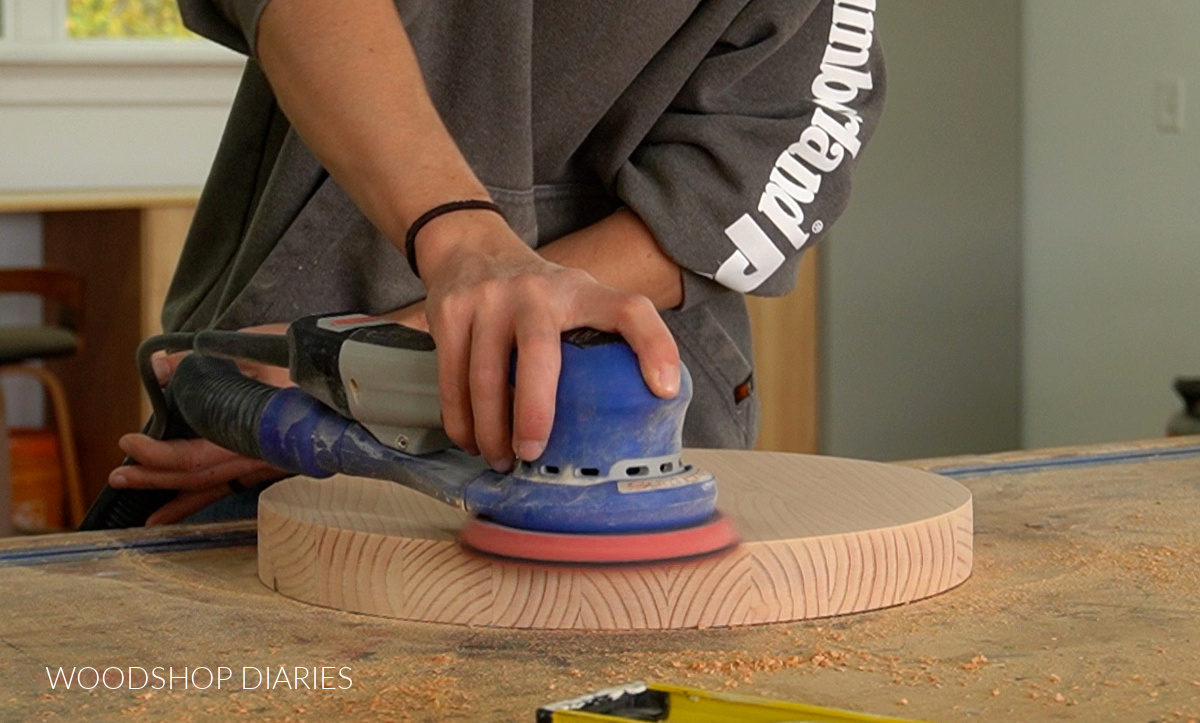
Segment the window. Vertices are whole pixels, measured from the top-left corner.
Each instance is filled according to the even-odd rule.
[[[175,0],[67,0],[66,35],[73,39],[122,38],[175,38],[192,39],[196,37],[184,27]]]
[[[239,81],[246,58],[207,40],[184,37],[175,0],[0,0],[0,185],[0,190],[192,187],[203,182]]]
[[[240,64],[243,60],[233,53],[194,35],[183,26],[176,0],[0,0],[0,64],[28,63],[196,65],[219,65]]]

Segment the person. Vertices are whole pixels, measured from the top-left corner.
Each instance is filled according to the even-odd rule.
[[[665,0],[661,2],[492,0],[178,0],[185,21],[194,31],[249,56],[243,77],[163,310],[165,330],[280,326],[303,315],[353,310],[382,315],[431,332],[439,351],[439,388],[446,431],[457,444],[501,471],[540,455],[552,425],[561,331],[585,325],[622,334],[634,350],[650,390],[667,398],[679,391],[681,359],[693,374],[694,396],[683,430],[687,446],[750,447],[758,430],[746,293],[779,295],[793,288],[802,251],[825,234],[848,202],[852,170],[881,113],[886,78],[874,24],[875,0]],[[275,472],[204,441],[159,441],[128,434],[120,446],[140,464],[120,467],[109,478],[115,488],[169,487],[182,492],[148,522],[171,522],[207,506],[241,486]],[[507,367],[514,346],[520,359],[510,393]],[[170,364],[159,359],[160,381],[169,378]],[[486,202],[471,208],[446,207],[457,201]]]

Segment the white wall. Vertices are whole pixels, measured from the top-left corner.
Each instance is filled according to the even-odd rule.
[[[78,40],[67,37],[65,0],[5,0],[0,7],[0,191],[198,186],[208,168],[245,59],[208,41],[150,40]]]
[[[37,33],[14,22],[16,4],[1,5],[6,30],[24,27],[29,37],[10,36],[0,39],[0,194],[76,190],[199,188],[210,167],[241,72],[242,58],[207,43],[184,47],[152,43],[70,43],[55,35],[56,27]],[[36,214],[0,214],[0,267],[41,265],[41,217]],[[10,425],[39,425],[43,420],[42,395],[35,381],[19,379],[4,381]],[[0,297],[0,325],[33,324],[41,320],[40,300]],[[55,16],[45,10],[53,4],[24,0],[25,17]]]
[[[240,74],[237,60],[191,65],[172,64],[154,65],[153,57],[46,62],[7,59],[0,57],[0,192],[33,190],[168,187],[200,187],[209,169]]]
[[[1019,442],[1020,112],[1020,1],[897,0],[878,3],[877,26],[888,67],[889,94],[883,120],[858,169],[851,207],[834,228],[824,250],[822,357],[822,452],[883,460],[1013,449]]]
[[[1185,0],[1026,0],[1024,11],[1024,242],[1025,246],[1023,442],[1034,447],[1159,436],[1169,415],[1178,406],[1170,387],[1174,375],[1200,373],[1200,109],[1190,99],[1200,96],[1200,3]],[[1187,83],[1188,115],[1183,133],[1166,135],[1157,129],[1154,108],[1156,80],[1179,77]]]

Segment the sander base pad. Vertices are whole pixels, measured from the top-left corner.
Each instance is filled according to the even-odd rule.
[[[618,534],[573,534],[522,530],[502,525],[476,517],[462,530],[461,543],[477,551],[509,558],[541,562],[602,564],[609,563],[635,563],[661,561],[709,554],[734,546],[738,539],[732,523],[719,513],[705,521],[689,527],[669,530]]]

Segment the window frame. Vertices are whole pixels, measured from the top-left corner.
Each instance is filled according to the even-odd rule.
[[[4,36],[0,43],[0,192],[26,192],[197,187],[204,182],[242,75],[245,57],[209,41],[128,39],[77,39],[67,36],[65,0],[0,0]]]
[[[92,39],[71,38],[67,33],[67,0],[0,0],[0,66],[13,65],[147,65],[222,66],[241,65],[246,58],[214,43],[200,40],[135,38],[131,39],[96,38]]]

